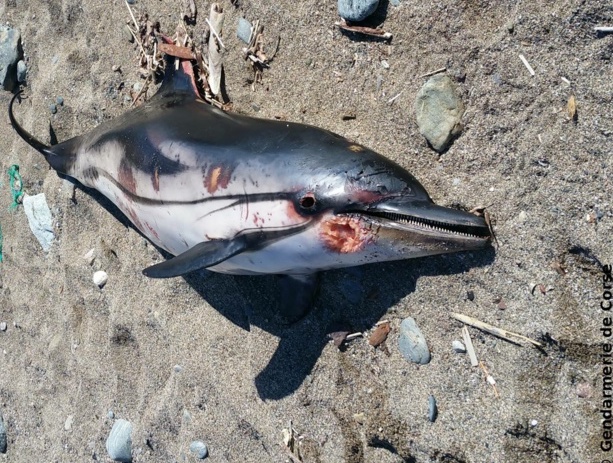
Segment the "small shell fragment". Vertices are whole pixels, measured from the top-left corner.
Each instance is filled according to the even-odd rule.
[[[94,273],[93,278],[93,282],[100,288],[101,288],[107,283],[108,279],[108,275],[106,272],[102,271],[98,271]]]
[[[577,117],[577,112],[576,99],[574,95],[571,95],[568,100],[567,107],[567,112],[570,119],[570,120],[575,121]]]
[[[90,265],[92,265],[95,259],[95,250],[96,249],[92,248],[81,257]]]
[[[376,347],[384,343],[391,329],[389,323],[384,323],[377,326],[371,335],[369,339],[369,344],[374,347]]]

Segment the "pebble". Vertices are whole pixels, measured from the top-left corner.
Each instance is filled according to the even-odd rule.
[[[208,455],[208,448],[204,442],[200,441],[192,441],[189,448],[191,453],[195,455],[198,459],[205,459]]]
[[[4,331],[3,332],[7,330],[7,323],[5,322],[0,322],[0,331]]]
[[[104,287],[108,280],[108,274],[104,271],[96,271],[93,275],[93,282],[100,288]]]
[[[57,97],[56,98],[56,103],[58,106],[62,106],[64,105],[64,101],[63,97],[59,96]]]
[[[109,455],[114,461],[128,463],[132,461],[131,449],[132,443],[131,439],[132,429],[132,424],[125,420],[120,419],[116,420],[108,437],[106,443],[106,448]]]
[[[26,81],[27,69],[26,63],[22,60],[19,60],[17,64],[17,80],[19,83],[23,83]]]
[[[49,109],[52,114],[56,114],[57,112],[57,108],[56,104],[53,103],[49,105]]]
[[[430,394],[428,401],[428,418],[430,422],[435,422],[436,419],[438,415],[438,409],[436,400],[434,396]]]
[[[93,248],[86,253],[81,257],[90,265],[93,265],[95,258],[95,249]]]
[[[143,86],[143,84],[139,82],[135,82],[132,87],[135,93],[136,91],[136,93],[140,92]]]
[[[520,212],[518,215],[517,220],[519,223],[523,223],[526,221],[527,217],[527,213],[524,211],[520,211]]]
[[[22,50],[21,39],[19,30],[10,28],[6,26],[0,26],[0,83],[5,90],[11,91],[15,88],[17,75],[17,64],[22,54]]]
[[[29,225],[31,230],[41,245],[44,251],[48,252],[55,237],[53,229],[53,221],[51,212],[46,201],[45,193],[41,193],[33,196],[28,195],[24,195],[23,200],[24,211],[28,219]]]
[[[126,40],[130,43],[133,43],[134,41],[134,37],[129,26],[127,25],[125,25],[123,29],[122,29],[125,40]]]
[[[338,0],[338,10],[341,17],[349,21],[356,22],[362,21],[375,12],[379,4],[379,0]]]
[[[452,343],[452,348],[455,353],[466,353],[466,348],[462,342],[458,340],[454,340]]]
[[[113,411],[111,410],[110,409],[107,413],[107,417],[110,419],[114,419],[115,417],[115,415]]]
[[[64,424],[64,428],[66,431],[70,431],[72,429],[72,425],[74,420],[74,415],[69,415],[66,420]]]
[[[2,414],[0,411],[0,453],[6,453],[7,449],[7,437],[6,430]]]
[[[590,384],[586,382],[581,383],[577,384],[576,389],[576,393],[578,397],[583,398],[590,398],[592,394],[592,388]]]
[[[400,5],[400,0],[390,0],[390,2],[392,5],[396,7]]]
[[[426,364],[430,362],[430,353],[425,339],[413,318],[409,317],[400,322],[399,348],[400,352],[407,361],[409,361],[420,364]]]
[[[239,18],[237,29],[237,37],[242,41],[248,45],[251,35],[252,27],[251,23],[247,20],[243,18]]]
[[[456,91],[455,87],[451,79],[446,74],[438,74],[429,79],[418,92],[415,103],[416,118],[420,133],[424,136],[436,151],[441,152],[447,148],[453,137],[461,132],[461,119],[464,112],[464,106]]]

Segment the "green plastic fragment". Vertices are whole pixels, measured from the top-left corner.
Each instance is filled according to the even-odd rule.
[[[8,174],[10,181],[10,185],[11,193],[13,198],[13,202],[10,207],[10,209],[15,209],[21,202],[23,194],[24,194],[22,190],[23,186],[22,178],[19,172],[19,165],[12,165],[8,170]]]

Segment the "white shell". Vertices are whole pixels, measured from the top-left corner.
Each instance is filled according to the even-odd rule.
[[[102,271],[96,271],[93,276],[93,281],[97,286],[101,288],[105,285],[108,280],[108,276],[106,272]]]

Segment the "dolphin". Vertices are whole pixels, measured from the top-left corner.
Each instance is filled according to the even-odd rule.
[[[220,110],[202,100],[196,86],[191,62],[167,57],[165,76],[159,91],[148,102],[82,135],[49,147],[21,128],[13,113],[14,96],[9,105],[10,122],[18,134],[32,147],[40,152],[54,170],[102,193],[120,209],[146,238],[175,257],[142,270],[147,277],[167,279],[200,269],[231,274],[277,274],[283,276],[281,309],[287,319],[299,319],[313,303],[318,272],[330,269],[482,248],[490,241],[490,231],[483,218],[469,213],[436,205],[416,178],[397,164],[367,148],[331,132],[310,125],[254,118]]]

